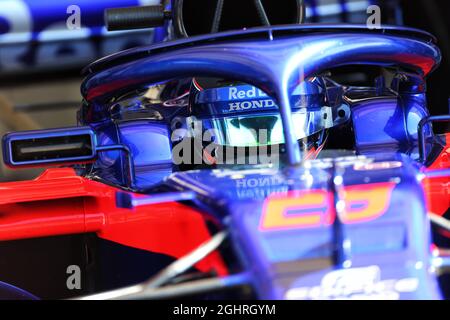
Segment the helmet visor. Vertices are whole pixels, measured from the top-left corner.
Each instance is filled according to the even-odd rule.
[[[201,120],[202,127],[208,131],[212,142],[220,145],[238,147],[254,147],[265,146],[285,143],[284,138],[282,121],[281,116],[277,113],[270,114],[265,113],[258,115],[241,115]],[[294,131],[293,133],[297,140],[305,138],[323,130],[333,126],[332,108],[328,107],[323,107],[316,110],[307,110],[306,107],[292,113],[292,121],[294,125]]]

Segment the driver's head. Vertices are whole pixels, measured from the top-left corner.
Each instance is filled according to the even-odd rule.
[[[201,79],[195,78],[192,83],[190,107],[194,121],[200,122],[203,132],[207,130],[211,132],[213,136],[212,141],[218,145],[237,147],[258,147],[284,143],[283,126],[276,101],[259,89],[250,85],[218,79]],[[317,76],[299,83],[291,96],[292,117],[295,137],[306,142],[306,148],[310,149],[317,148],[322,144],[324,137],[323,132],[335,125],[333,108],[327,105],[326,90],[323,80]]]

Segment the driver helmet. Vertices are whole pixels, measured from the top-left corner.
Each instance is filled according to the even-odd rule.
[[[192,82],[189,106],[191,116],[189,122],[191,123],[190,128],[201,128],[201,130],[192,130],[192,136],[204,135],[208,131],[212,142],[220,146],[240,148],[264,147],[284,144],[283,125],[276,101],[259,88],[244,83],[228,81],[220,79],[210,79],[194,78]],[[330,105],[327,96],[326,81],[321,77],[312,77],[298,83],[290,98],[294,135],[306,152],[305,158],[315,158],[325,145],[328,129],[341,124],[349,118],[349,114],[342,116],[342,105],[336,106]]]

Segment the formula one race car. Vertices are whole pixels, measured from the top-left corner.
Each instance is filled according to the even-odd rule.
[[[78,127],[9,133],[3,139],[3,161],[12,168],[54,165],[35,180],[0,184],[0,253],[0,298],[156,299],[185,297],[202,299],[245,298],[274,299],[445,299],[449,281],[446,277],[450,261],[446,255],[450,228],[445,215],[449,212],[450,134],[435,135],[431,123],[450,121],[450,116],[430,116],[427,108],[425,78],[438,66],[441,56],[434,36],[416,29],[386,26],[371,30],[367,26],[310,24],[257,27],[190,37],[116,53],[87,66],[82,87],[83,103],[78,115]],[[153,16],[164,11],[151,8]]]

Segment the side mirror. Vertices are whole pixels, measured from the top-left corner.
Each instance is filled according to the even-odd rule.
[[[90,127],[74,127],[70,128],[66,128],[26,131],[9,133],[4,136],[2,142],[4,163],[9,167],[28,167],[61,164],[88,163],[95,160],[96,156],[96,137],[93,131]]]

